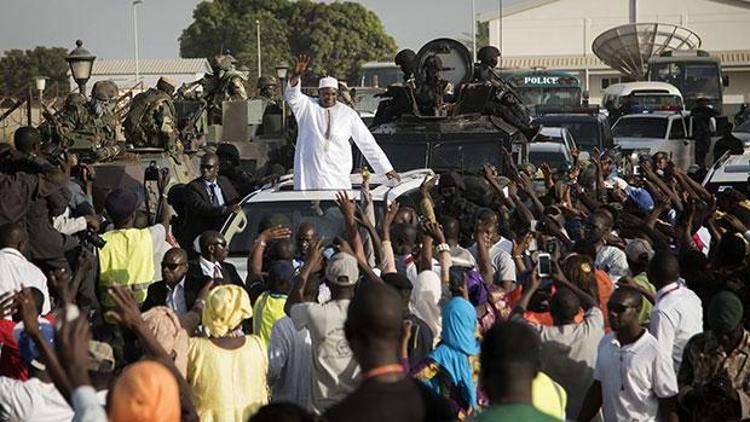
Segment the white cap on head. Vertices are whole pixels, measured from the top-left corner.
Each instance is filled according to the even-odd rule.
[[[321,78],[319,82],[319,89],[326,88],[332,88],[338,90],[339,86],[337,79],[329,76],[323,78]]]

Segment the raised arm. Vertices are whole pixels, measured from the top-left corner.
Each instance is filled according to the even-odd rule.
[[[299,274],[294,281],[294,285],[291,289],[284,307],[284,310],[287,315],[290,315],[290,311],[293,305],[299,303],[304,302],[304,291],[310,275],[320,270],[323,262],[323,245],[321,239],[314,239],[307,248],[305,262]]]

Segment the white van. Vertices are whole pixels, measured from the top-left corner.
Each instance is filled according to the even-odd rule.
[[[645,81],[643,82],[634,82],[614,84],[605,89],[602,99],[602,107],[612,114],[614,110],[619,110],[626,103],[625,99],[631,95],[634,97],[634,105],[640,105],[643,111],[655,111],[659,110],[668,111],[684,110],[684,104],[682,95],[678,88],[668,83],[651,81]]]

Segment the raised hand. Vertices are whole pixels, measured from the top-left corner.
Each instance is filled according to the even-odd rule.
[[[387,213],[385,215],[383,220],[383,224],[384,230],[386,227],[390,228],[399,210],[400,206],[399,202],[394,201],[389,208]]]
[[[322,267],[323,257],[323,252],[324,248],[322,239],[318,238],[310,242],[306,251],[305,266],[309,266],[315,271]]]
[[[24,331],[30,335],[39,331],[39,323],[38,321],[39,311],[29,288],[25,288],[17,295],[17,300],[18,306],[21,312],[22,319],[24,326]]]
[[[137,304],[129,288],[118,286],[114,286],[109,289],[109,292],[116,306],[116,310],[107,312],[107,315],[118,322],[127,327],[134,327],[143,321]]]
[[[356,203],[354,199],[350,199],[345,191],[341,191],[336,194],[336,205],[340,208],[341,212],[345,217],[349,217],[353,219],[357,207]]]
[[[434,188],[438,180],[438,176],[434,175],[436,176],[425,176],[424,180],[420,186],[420,193],[424,196],[425,196],[429,195],[430,191]]]
[[[159,190],[159,192],[164,192],[169,183],[169,182],[171,178],[170,169],[165,167],[161,169],[157,183],[157,186]]]
[[[302,54],[298,56],[292,70],[292,77],[299,77],[305,73],[310,62],[310,56]]]
[[[426,221],[423,225],[423,231],[437,242],[440,244],[445,243],[445,237],[441,227],[438,223]]]
[[[290,238],[292,234],[292,230],[289,228],[281,226],[266,228],[259,236],[259,239],[265,242],[282,239]]]

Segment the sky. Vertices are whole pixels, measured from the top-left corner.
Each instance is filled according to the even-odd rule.
[[[134,49],[133,42],[133,24],[131,0],[2,0],[2,12],[0,16],[0,52],[12,49],[29,49],[39,45],[74,48],[76,38],[84,41],[84,47],[100,58],[132,58]],[[386,31],[394,37],[399,47],[417,50],[426,42],[437,37],[467,37],[471,32],[471,0],[357,0],[363,5],[376,13],[384,24]],[[192,21],[192,10],[201,0],[145,0],[138,6],[139,58],[174,58],[179,56],[178,36]],[[498,8],[498,0],[475,0],[477,13],[494,10]],[[506,4],[521,0],[505,0]]]

